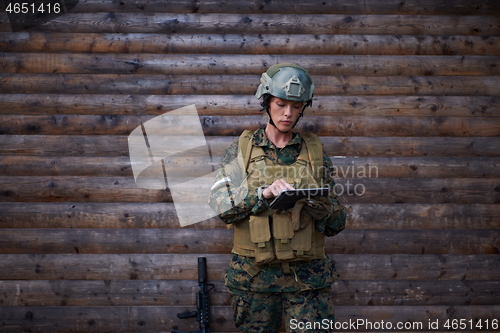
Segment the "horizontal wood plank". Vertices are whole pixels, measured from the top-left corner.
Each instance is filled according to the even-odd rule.
[[[354,157],[335,158],[331,158],[334,169],[333,176],[342,178],[347,176],[354,177],[365,174],[369,177],[392,178],[392,177],[405,178],[494,178],[500,176],[500,170],[497,169],[500,161],[495,158],[489,157],[478,158],[428,157],[361,157]]]
[[[348,224],[348,228],[359,229],[365,228],[370,229],[427,229],[473,229],[496,228],[500,227],[500,220],[498,216],[500,209],[499,205],[473,205],[451,204],[434,204],[429,205],[409,204],[375,205],[365,204],[349,205]]]
[[[196,302],[196,294],[199,289],[197,281],[175,280],[102,280],[0,280],[0,308],[12,306],[104,306],[193,306]],[[333,288],[335,306],[395,306],[424,306],[453,304],[457,306],[466,305],[499,305],[496,296],[500,291],[500,281],[457,281],[453,280],[435,281],[397,281],[337,280]],[[209,294],[212,306],[230,306],[232,296],[221,280],[208,282],[216,284]]]
[[[118,3],[111,0],[85,0],[80,2],[71,12],[132,12],[136,11],[157,13],[161,12],[176,13],[246,13],[250,14],[261,13],[294,14],[298,13],[307,14],[394,14],[417,15],[421,14],[430,15],[500,15],[500,6],[492,0],[479,2],[471,0],[448,0],[446,4],[421,0],[407,0],[403,3],[397,3],[387,0],[379,0],[368,3],[361,0],[351,1],[341,4],[332,0],[314,0],[306,2],[298,2],[291,0],[270,1],[266,2],[257,0],[245,1],[232,1],[217,5],[213,0],[200,0],[192,4],[182,0],[172,0],[162,3],[151,2],[146,0],[136,0],[133,4],[125,2]]]
[[[29,115],[34,114],[57,115],[101,115],[105,116],[134,115],[159,115],[194,103],[200,116],[240,116],[261,115],[258,101],[254,96],[244,95],[108,95],[98,94],[94,95],[74,94],[0,94],[0,114],[22,114]],[[355,96],[314,96],[312,108],[306,110],[306,120],[310,115],[327,116],[441,116],[456,117],[479,116],[485,117],[492,116],[500,116],[500,97],[495,96]]]
[[[409,137],[341,137],[329,136],[321,138],[326,153],[330,156],[389,157],[500,157],[500,138],[496,137]],[[91,135],[72,135],[68,136],[46,135],[1,135],[0,140],[0,154],[4,155],[67,156],[129,156],[127,136]],[[225,149],[239,137],[233,136],[225,137],[206,137],[207,143],[210,147],[213,156],[223,156]]]
[[[171,202],[172,198],[169,190],[152,190],[139,188],[136,184],[133,177],[95,177],[89,178],[71,177],[0,177],[0,182],[2,189],[0,192],[0,201],[49,202],[63,202],[67,201],[82,202]]]
[[[309,34],[289,35],[285,36],[274,34],[259,35],[255,34],[237,34],[233,32],[225,34],[177,34],[173,36],[164,33],[152,34],[86,33],[71,33],[72,38],[68,38],[68,33],[59,32],[24,32],[10,33],[0,32],[0,52],[38,52],[61,53],[142,53],[181,54],[191,53],[196,54],[252,54],[256,55],[269,54],[284,55],[288,54],[331,55],[495,55],[500,54],[500,36],[460,36],[455,32],[445,36],[427,36],[426,34],[417,36],[400,35],[399,31],[396,35],[335,35],[315,34],[313,39]]]
[[[0,254],[73,254],[118,254],[177,253],[190,254],[203,253],[222,254],[231,252],[232,244],[232,230],[224,229],[79,229],[14,229],[0,229]],[[361,229],[356,230],[346,229],[333,238],[326,238],[325,251],[331,254],[458,254],[500,254],[500,229],[470,230],[379,230]]]
[[[309,115],[306,119],[301,119],[296,128],[300,132],[311,132],[321,136],[334,134],[338,136],[396,137],[457,136],[480,136],[485,137],[500,136],[500,118],[484,117],[443,117],[435,116],[431,117],[379,116],[340,116],[334,117]],[[88,115],[24,115],[6,114],[0,116],[0,134],[21,135],[129,135],[135,128],[156,117],[150,116],[114,116]],[[246,129],[255,130],[266,125],[267,119],[260,116],[200,116],[200,122],[205,136],[237,136]],[[186,131],[181,126],[177,132]]]
[[[180,226],[173,203],[80,203],[76,202],[66,203],[30,203],[0,202],[0,228],[141,228],[157,228],[178,229]],[[500,205],[492,204],[434,204],[348,204],[347,227],[351,229],[389,229],[393,230],[410,229],[500,229]],[[224,229],[227,227],[219,218],[215,217],[189,226],[184,228],[209,229]]]
[[[433,178],[416,178],[412,179],[402,178],[340,178],[335,180],[336,184],[334,189],[342,201],[349,204],[356,203],[386,204],[397,203],[429,204],[433,203],[494,204],[500,203],[500,179],[460,178],[437,179]],[[18,177],[0,177],[0,201],[11,202],[134,202],[138,203],[157,202],[173,202],[170,190],[161,190],[145,189],[138,187],[132,177],[73,177],[69,176],[61,177],[38,177],[20,176]],[[189,194],[185,198],[194,205],[198,203],[206,202],[206,195],[198,193],[195,189],[191,188]]]
[[[330,157],[334,168],[332,174],[335,178],[354,177],[365,175],[369,177],[392,178],[500,178],[500,159],[495,157],[473,157],[469,158],[449,157],[345,157],[341,158]],[[133,176],[130,158],[125,156],[99,156],[95,157],[79,156],[32,156],[0,155],[0,173],[5,176],[73,176],[122,177]],[[217,168],[222,159],[222,155],[210,157],[190,157],[168,158],[167,163],[173,164],[186,176],[198,176],[212,167]]]
[[[151,203],[140,204],[136,203],[114,203],[110,204],[96,203],[12,203],[0,202],[0,228],[44,228],[164,228],[180,228],[176,212],[173,203],[161,203],[157,204]],[[225,228],[225,224],[219,219],[214,217],[210,220],[191,225],[192,228]]]
[[[0,79],[0,94],[19,93],[51,94],[56,93],[79,94],[207,94],[254,94],[259,84],[259,75],[153,75],[135,74],[132,81],[128,74],[1,74]],[[500,86],[500,76],[389,76],[316,76],[314,79],[316,95],[443,95],[463,96],[468,95],[498,96],[498,86]]]
[[[3,73],[24,73],[95,74],[156,74],[179,75],[198,74],[221,75],[259,75],[272,65],[277,63],[290,62],[300,63],[312,75],[407,75],[420,76],[443,75],[483,75],[487,76],[500,75],[500,56],[351,56],[339,55],[334,56],[316,55],[299,56],[295,55],[200,55],[196,54],[186,55],[166,54],[162,55],[150,54],[104,54],[96,56],[95,54],[24,53],[2,53],[0,57],[0,67]]]
[[[197,258],[202,256],[207,258],[209,280],[222,280],[231,256],[230,254],[211,254],[204,253],[200,254],[1,254],[0,259],[3,264],[0,268],[0,280],[165,280],[197,280]],[[487,280],[494,281],[500,279],[500,255],[406,255],[394,254],[390,255],[378,254],[337,254],[330,256],[335,262],[342,279],[349,280]]]
[[[405,306],[411,305],[416,306],[448,305],[452,304],[456,306],[467,305],[498,305],[498,300],[495,299],[499,293],[500,281],[445,281],[435,280],[431,281],[427,280],[419,281],[359,281],[337,280],[333,287],[335,306],[386,306],[390,305]]]
[[[340,178],[335,180],[336,184],[334,189],[342,201],[346,203],[451,203],[485,203],[496,204],[500,203],[500,179],[481,179],[463,178],[441,179],[417,178],[407,179],[409,178],[357,178],[353,179],[345,178]]]
[[[133,176],[130,158],[125,156],[118,156],[109,157],[99,156],[95,157],[73,156],[16,156],[0,155],[0,174],[7,176],[41,176],[45,175],[54,176],[67,176],[71,175],[76,176],[115,176],[122,177]],[[203,160],[205,166],[210,164],[210,161]],[[219,163],[221,158],[216,158]]]
[[[91,33],[154,33],[177,34],[316,34],[385,35],[449,35],[496,36],[500,35],[500,27],[496,16],[457,16],[441,15],[437,16],[417,15],[343,15],[329,14],[317,15],[305,14],[293,15],[271,14],[207,14],[189,13],[180,14],[174,13],[145,13],[141,12],[127,13],[116,12],[82,13],[70,12],[64,15],[37,27],[37,31],[48,32]],[[0,32],[11,32],[8,20],[1,20],[0,25]]]
[[[500,115],[500,98],[495,96],[359,96],[319,96],[314,99],[312,108],[307,111],[313,114],[335,116],[339,115],[366,116],[395,116],[399,115],[412,116],[494,116]]]
[[[55,307],[4,307],[0,315],[0,320],[4,323],[3,328],[4,333],[19,332],[19,327],[40,327],[51,332],[73,332],[77,333],[88,332],[163,332],[173,329],[184,331],[198,330],[199,326],[195,319],[180,320],[175,315],[188,310],[192,311],[192,307],[184,306],[171,307],[167,306],[81,307],[71,307],[57,306]],[[356,322],[360,319],[360,325],[356,326],[359,330],[366,331],[376,323],[381,324],[381,318],[395,330],[399,322],[403,326],[406,322],[410,331],[424,332],[430,322],[439,322],[439,329],[443,332],[447,331],[444,325],[447,319],[465,319],[468,324],[471,319],[474,325],[477,323],[476,319],[482,319],[483,329],[486,318],[491,323],[497,316],[500,306],[444,306],[342,306],[336,307],[336,320],[348,328],[350,322]],[[211,327],[214,332],[236,332],[232,319],[232,310],[230,306],[214,306],[211,310],[213,323]],[[436,332],[436,330],[429,330],[426,332]],[[467,331],[475,331],[475,327]]]
[[[173,204],[141,204],[133,203],[125,204],[81,203],[0,203],[2,214],[0,222],[3,228],[63,228],[67,227],[78,228],[180,228],[176,215]],[[377,204],[349,204],[348,227],[356,229],[382,229],[386,228],[399,229],[445,229],[449,228],[466,229],[479,229],[498,228],[499,209],[497,205],[459,205],[452,204],[430,205],[406,204],[385,205]],[[213,218],[188,227],[190,228],[225,228],[224,223],[217,218]]]

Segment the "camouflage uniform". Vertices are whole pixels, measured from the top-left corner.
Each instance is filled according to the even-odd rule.
[[[286,316],[285,326],[290,333],[290,320],[294,318],[299,321],[319,322],[325,319],[334,320],[333,304],[330,287],[339,276],[332,261],[327,256],[323,259],[289,263],[292,273],[284,273],[279,264],[266,265],[256,276],[248,275],[247,270],[254,264],[254,258],[246,257],[234,254],[230,262],[225,275],[225,284],[233,294],[234,321],[238,328],[244,332],[277,332],[281,324],[282,306],[285,310]],[[279,149],[266,137],[263,129],[258,129],[252,137],[252,145],[261,147],[267,156],[273,163],[281,165],[290,165],[296,161],[303,143],[300,134],[294,132],[292,138],[283,148]],[[269,209],[268,200],[262,197],[262,189],[251,189],[242,203],[218,216],[227,224],[236,223],[246,218],[251,214],[255,214]],[[344,229],[346,213],[343,209],[340,214],[315,221],[315,228],[327,236],[332,236]],[[210,205],[215,208],[221,202],[230,200],[224,186],[212,191],[210,198]],[[323,153],[324,167],[323,184],[333,188],[335,184],[331,177],[333,166],[328,156]],[[238,141],[235,141],[226,151],[220,167],[235,159],[238,153]],[[338,203],[337,198],[331,197],[330,201]],[[225,175],[220,174],[217,180],[222,179]],[[313,330],[318,333],[322,330]]]

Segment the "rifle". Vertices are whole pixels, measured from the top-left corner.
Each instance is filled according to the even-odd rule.
[[[198,279],[200,290],[197,294],[197,307],[198,311],[188,311],[181,313],[177,314],[178,319],[184,319],[196,317],[196,319],[199,323],[200,329],[196,331],[185,332],[176,330],[171,330],[171,333],[210,333],[210,329],[209,326],[210,322],[209,309],[209,300],[208,293],[214,288],[214,284],[207,284],[207,272],[206,257],[198,257]],[[207,290],[207,286],[211,286],[211,288]]]

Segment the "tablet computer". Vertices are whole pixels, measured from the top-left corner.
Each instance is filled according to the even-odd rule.
[[[292,208],[295,204],[295,202],[303,198],[313,198],[317,196],[322,196],[327,197],[330,193],[330,188],[327,187],[323,188],[299,189],[285,190],[281,191],[279,195],[270,203],[269,208],[272,209],[287,209]]]

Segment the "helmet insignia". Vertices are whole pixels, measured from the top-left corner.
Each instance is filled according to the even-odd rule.
[[[302,83],[296,75],[293,75],[291,79],[288,81],[282,87],[285,92],[287,97],[299,97],[305,92],[305,88],[303,87]]]

